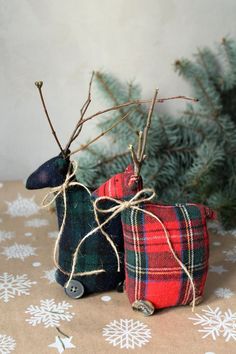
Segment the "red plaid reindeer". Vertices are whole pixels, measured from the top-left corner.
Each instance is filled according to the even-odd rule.
[[[141,311],[146,315],[150,315],[157,309],[188,304],[194,306],[202,301],[208,270],[209,248],[209,237],[207,229],[207,219],[211,219],[216,217],[215,213],[209,208],[203,205],[193,203],[169,205],[162,205],[152,202],[155,193],[149,189],[142,189],[142,180],[140,176],[141,167],[145,157],[145,147],[152,114],[157,93],[156,91],[149,113],[146,126],[144,132],[140,132],[137,154],[130,145],[133,162],[133,169],[130,165],[124,173],[113,177],[101,186],[95,193],[98,198],[95,203],[96,214],[113,212],[109,219],[121,212],[121,217],[124,240],[125,256],[125,289],[134,310]],[[102,209],[99,204],[106,194],[109,199],[118,205],[108,210]],[[133,197],[130,192],[135,185],[138,192]]]

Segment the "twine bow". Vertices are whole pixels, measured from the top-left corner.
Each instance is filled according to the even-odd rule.
[[[67,213],[67,198],[66,191],[69,187],[76,186],[81,186],[87,191],[90,196],[91,194],[90,190],[83,184],[76,181],[70,180],[75,176],[78,165],[76,161],[71,161],[72,167],[72,173],[69,167],[65,180],[62,185],[55,187],[51,188],[51,189],[45,196],[42,201],[41,206],[44,208],[46,208],[53,204],[56,199],[57,199],[60,194],[63,198],[64,207],[64,211],[63,218],[59,231],[54,247],[53,254],[53,258],[55,266],[63,273],[66,275],[71,275],[71,273],[67,272],[61,268],[57,260],[57,251],[60,240],[65,226]],[[103,268],[98,270],[78,273],[73,274],[75,275],[90,275],[99,273],[104,272]]]
[[[137,206],[141,203],[144,203],[152,200],[156,195],[155,191],[149,188],[145,188],[138,192],[128,201],[124,201],[118,200],[108,196],[100,197],[95,200],[94,205],[95,218],[99,226],[87,233],[79,243],[74,253],[73,257],[72,270],[67,284],[67,286],[75,274],[76,262],[79,250],[84,241],[92,235],[99,230],[105,235],[108,240],[109,236],[103,229],[104,226],[117,215],[127,208],[137,210],[150,216],[159,222],[163,229],[170,250],[173,256],[180,266],[184,271],[188,277],[190,281],[193,291],[192,311],[194,312],[196,299],[196,295],[195,286],[192,278],[188,270],[181,260],[177,256],[172,246],[169,233],[162,221],[154,214]],[[116,203],[116,205],[110,208],[106,209],[99,208],[98,205],[99,202],[104,200],[109,201]],[[105,214],[108,213],[113,213],[102,223],[100,223],[98,216],[98,212]],[[141,196],[149,193],[149,196]],[[115,246],[116,255],[118,254]]]

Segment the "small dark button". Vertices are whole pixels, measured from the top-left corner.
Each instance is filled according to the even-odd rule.
[[[81,282],[75,280],[71,280],[68,284],[67,282],[65,286],[65,291],[68,296],[72,298],[77,299],[82,297],[84,293],[84,287]]]

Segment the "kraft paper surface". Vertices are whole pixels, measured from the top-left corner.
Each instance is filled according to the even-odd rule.
[[[68,297],[61,286],[56,283],[54,278],[53,249],[57,234],[56,214],[40,208],[40,203],[46,191],[27,191],[22,182],[2,182],[0,186],[0,347],[0,353],[32,354],[83,353],[120,353],[191,354],[236,354],[236,279],[235,275],[236,253],[236,231],[224,232],[214,223],[210,230],[210,265],[204,300],[193,312],[189,306],[165,309],[157,312],[152,317],[145,317],[141,314],[133,311],[125,293],[112,292],[102,293],[75,300]]]

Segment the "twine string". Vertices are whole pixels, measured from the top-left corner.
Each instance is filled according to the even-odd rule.
[[[51,190],[46,194],[41,203],[42,208],[47,208],[54,203],[54,202],[58,197],[61,193],[63,200],[64,206],[64,210],[62,222],[59,231],[54,247],[53,254],[53,260],[56,267],[64,274],[70,276],[72,272],[67,272],[61,268],[57,260],[57,252],[59,243],[66,223],[67,211],[67,199],[66,190],[70,187],[75,186],[79,186],[84,188],[91,197],[91,193],[87,187],[83,184],[76,181],[70,181],[75,176],[78,165],[76,161],[71,161],[72,167],[72,173],[69,167],[65,180],[62,185],[55,187],[51,188]],[[74,273],[74,275],[78,275],[81,276],[97,274],[106,271],[103,269],[98,269],[98,270],[83,272]]]
[[[113,248],[117,257],[118,262],[117,271],[120,271],[120,258],[116,247],[114,243],[110,238],[110,237],[102,228],[111,221],[115,217],[125,209],[133,205],[136,205],[142,202],[149,201],[155,196],[155,192],[151,189],[145,189],[140,191],[133,197],[128,201],[123,201],[106,196],[97,198],[94,203],[95,218],[98,225],[95,229],[92,230],[88,233],[82,238],[74,252],[73,257],[72,268],[70,276],[65,287],[68,287],[71,280],[76,275],[75,270],[79,251],[82,245],[86,240],[88,238],[92,235],[98,231],[101,231],[108,240],[110,239]],[[106,200],[111,201],[116,203],[117,205],[107,209],[101,209],[96,205],[102,200]],[[112,213],[104,222],[100,223],[98,216],[98,212],[105,213]],[[148,197],[139,198],[140,195],[147,191],[153,193]]]
[[[156,195],[155,191],[149,188],[145,188],[138,192],[128,201],[123,201],[115,199],[111,197],[106,196],[97,198],[94,203],[95,218],[97,222],[98,226],[85,235],[79,243],[74,253],[73,258],[72,268],[70,276],[66,286],[67,287],[75,274],[75,270],[78,253],[83,242],[93,234],[99,230],[104,234],[109,237],[102,228],[117,215],[127,208],[135,209],[150,216],[159,222],[162,227],[164,231],[168,246],[173,256],[180,266],[184,271],[188,277],[190,281],[192,288],[193,292],[192,311],[194,312],[195,308],[196,296],[196,292],[194,283],[192,278],[187,268],[186,267],[176,254],[171,243],[170,236],[168,231],[162,221],[153,213],[143,209],[138,206],[141,203],[151,201]],[[107,209],[99,208],[98,205],[99,202],[104,200],[109,201],[116,203],[116,205]],[[108,213],[112,213],[104,222],[100,223],[98,216],[99,212],[104,214]],[[149,194],[149,196],[141,196],[145,194]],[[115,250],[116,248],[114,244]]]

